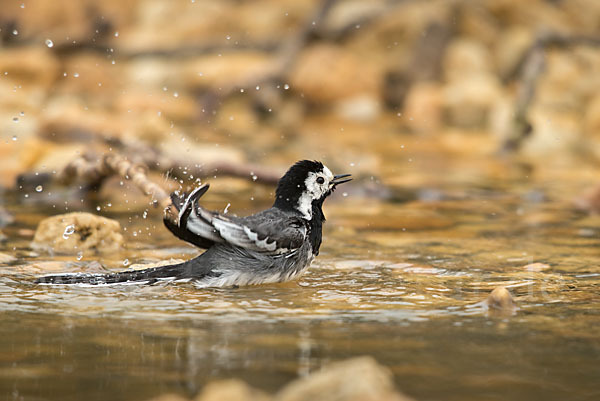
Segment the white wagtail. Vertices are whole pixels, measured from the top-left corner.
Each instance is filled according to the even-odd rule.
[[[163,219],[167,228],[178,237],[208,251],[184,263],[141,270],[98,275],[75,274],[46,276],[38,279],[36,283],[53,284],[105,284],[153,282],[160,280],[193,281],[197,287],[219,287],[281,282],[292,280],[304,273],[318,253],[322,239],[322,226],[325,219],[322,209],[323,202],[334,190],[337,185],[351,180],[350,174],[335,175],[319,161],[302,160],[293,165],[279,181],[273,207],[247,217],[238,217],[207,210],[198,205],[197,201],[209,188],[208,184],[200,186],[187,195],[181,196],[176,193],[171,194],[171,200],[178,212],[175,222],[167,218]]]

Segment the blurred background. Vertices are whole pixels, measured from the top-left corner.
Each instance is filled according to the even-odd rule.
[[[503,178],[515,161],[498,166],[489,160],[517,153],[522,161],[552,168],[577,159],[578,171],[598,168],[600,117],[600,54],[599,47],[600,5],[596,0],[392,1],[160,1],[154,0],[62,1],[27,0],[2,2],[0,20],[0,186],[12,189],[19,173],[59,171],[65,164],[84,152],[102,154],[117,143],[132,150],[146,145],[182,165],[215,162],[264,165],[279,173],[300,157],[322,159],[337,171],[387,178],[386,184],[406,187],[441,186],[448,182]]]

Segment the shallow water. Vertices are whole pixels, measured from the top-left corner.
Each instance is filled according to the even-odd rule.
[[[435,186],[435,172],[423,180],[431,184],[413,191],[390,180],[393,198],[386,202],[354,195],[352,189],[325,204],[327,221],[321,255],[299,282],[231,289],[197,289],[188,284],[135,285],[98,287],[35,286],[32,278],[45,273],[99,270],[98,261],[111,270],[125,269],[122,263],[191,258],[197,251],[172,238],[161,225],[157,211],[151,211],[147,219],[141,218],[142,212],[114,212],[108,216],[120,219],[130,241],[126,250],[116,255],[55,256],[31,252],[28,246],[35,223],[43,216],[57,211],[34,202],[25,212],[14,200],[6,208],[16,215],[16,224],[3,229],[9,240],[0,246],[0,251],[18,258],[0,266],[0,395],[5,399],[79,400],[84,392],[89,400],[142,400],[169,391],[194,396],[208,380],[237,376],[269,392],[334,360],[368,354],[393,371],[399,389],[419,400],[487,400],[510,399],[545,400],[594,400],[600,398],[600,236],[600,218],[575,212],[569,200],[585,183],[574,181],[560,186],[554,181],[494,180],[472,171],[450,179],[449,184]],[[519,306],[515,313],[489,314],[480,304],[499,284],[508,287]],[[246,213],[269,204],[267,198],[233,204],[230,212]],[[206,200],[209,207],[223,208],[226,204],[218,197]]]

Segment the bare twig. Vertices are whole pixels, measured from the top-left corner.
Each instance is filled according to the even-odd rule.
[[[528,119],[528,110],[535,96],[536,85],[540,76],[544,70],[545,62],[545,51],[550,48],[567,48],[573,46],[592,46],[596,47],[600,46],[600,37],[580,36],[567,36],[560,34],[553,33],[542,36],[526,51],[516,67],[517,73],[511,73],[511,75],[519,75],[520,84],[515,103],[514,114],[513,120],[508,134],[503,145],[502,151],[515,151],[519,149],[523,142],[530,134],[532,130],[532,126]]]
[[[244,163],[218,162],[212,162],[204,163],[200,161],[193,161],[182,159],[174,159],[165,155],[157,149],[137,141],[132,141],[126,142],[115,137],[106,139],[107,143],[129,157],[134,160],[147,166],[150,170],[159,172],[164,174],[168,172],[170,176],[175,178],[186,179],[192,176],[198,178],[211,177],[217,175],[233,177],[249,180],[267,185],[276,185],[281,175],[279,171],[275,171],[256,165]]]
[[[144,165],[132,162],[125,157],[121,155],[113,153],[106,153],[94,160],[86,157],[78,157],[67,165],[58,175],[57,180],[66,185],[71,183],[76,180],[81,180],[91,183],[98,184],[110,176],[117,175],[126,180],[130,181],[147,196],[151,196],[156,206],[157,205],[167,206],[169,202],[169,196],[164,189],[157,184],[151,181],[147,176],[148,168]]]

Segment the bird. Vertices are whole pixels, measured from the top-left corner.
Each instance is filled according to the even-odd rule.
[[[177,213],[176,218],[163,218],[166,228],[179,238],[207,251],[198,256],[182,263],[145,269],[103,274],[63,274],[41,277],[35,281],[40,284],[78,284],[99,285],[144,283],[152,284],[162,280],[191,282],[197,287],[231,287],[291,281],[303,275],[319,252],[322,241],[322,228],[325,221],[323,206],[325,199],[332,194],[338,185],[352,180],[350,174],[335,175],[321,161],[301,160],[291,166],[278,182],[272,207],[249,216],[239,217],[205,209],[197,201],[210,189],[208,184],[200,185],[188,194],[175,192],[171,194],[171,202]]]

